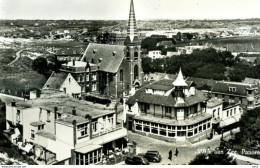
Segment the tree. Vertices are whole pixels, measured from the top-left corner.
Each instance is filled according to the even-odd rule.
[[[212,152],[207,154],[208,153],[201,153],[197,154],[193,160],[188,164],[190,165],[237,165],[236,159],[235,161],[232,156],[231,158],[225,150],[224,150],[223,154],[217,153]]]
[[[47,71],[48,73],[48,63],[46,59],[42,57],[38,57],[33,61],[32,65],[32,69],[36,71],[41,74],[46,74]]]

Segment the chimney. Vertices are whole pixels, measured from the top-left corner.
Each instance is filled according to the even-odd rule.
[[[73,59],[73,66],[75,66],[75,59]]]
[[[92,139],[92,116],[88,114],[87,115],[86,113],[85,118],[89,120],[89,130],[90,128],[89,135],[90,139]]]
[[[74,106],[72,110],[72,115],[76,116],[76,110]]]
[[[74,148],[77,142],[77,121],[75,120],[74,119],[72,123],[73,125],[73,142]]]
[[[58,109],[55,105],[54,110],[54,117],[56,121],[57,118],[57,113]]]
[[[13,99],[11,103],[11,106],[14,107],[16,106],[16,103],[14,99]]]

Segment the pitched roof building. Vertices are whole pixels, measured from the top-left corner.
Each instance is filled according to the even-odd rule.
[[[206,102],[208,98],[201,92],[195,89],[192,82],[184,80],[181,70],[175,80],[170,80],[164,79],[145,86],[137,90],[135,94],[129,97],[126,101],[126,105],[124,111],[124,122],[126,122],[127,128],[141,134],[145,134],[152,137],[162,139],[169,141],[178,141],[187,140],[193,142],[200,136],[202,138],[207,136],[205,135],[211,131],[211,115],[206,113]]]
[[[211,92],[213,97],[217,97],[223,99],[224,102],[239,103],[241,103],[242,108],[247,109],[252,109],[256,107],[260,106],[260,93],[259,86],[251,83],[235,82],[219,81],[221,82],[216,82]]]

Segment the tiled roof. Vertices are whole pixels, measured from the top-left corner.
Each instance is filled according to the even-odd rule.
[[[257,86],[253,84],[248,84],[240,82],[228,82],[220,81],[222,82],[217,82],[214,86],[212,90],[213,94],[215,92],[220,93],[236,95],[243,96],[247,96],[247,89],[249,89],[256,88]],[[229,87],[234,87],[235,89],[235,91],[233,91],[229,90]],[[259,88],[257,93],[254,94],[259,94]]]
[[[57,73],[53,72],[49,78],[44,86],[43,90],[44,89],[46,89],[46,88],[59,90],[66,78],[68,74],[67,74],[63,72]],[[50,87],[47,87],[48,86]]]
[[[196,86],[197,88],[204,87],[202,86],[207,85],[211,87],[212,88],[215,84],[217,82],[216,80],[208,79],[198,78],[192,77],[188,77],[186,81],[186,82],[189,81],[193,81],[193,82]]]
[[[138,119],[146,121],[153,122],[157,123],[171,125],[176,126],[186,126],[195,124],[199,122],[203,121],[212,117],[212,115],[207,113],[201,113],[203,114],[198,114],[198,115],[188,119],[182,120],[169,119],[165,118],[155,117],[151,115],[146,115],[134,116],[134,119]]]
[[[84,48],[78,47],[76,48],[60,48],[54,51],[55,53],[55,55],[62,56],[66,56],[66,55],[70,56],[75,55],[81,55],[84,50],[82,49]]]
[[[145,91],[148,88],[163,88],[159,90],[167,90],[167,91],[175,87],[171,84],[174,81],[172,80],[162,80],[148,85],[136,91],[136,93],[128,99],[126,103],[129,104],[134,104],[136,101],[146,103],[161,105],[168,106],[175,106],[176,102],[174,95],[175,94],[170,94],[167,96],[152,94],[146,94]],[[189,96],[184,98],[185,104],[183,104],[183,106],[187,106],[191,105],[207,100],[207,97],[201,92],[197,90],[196,89],[195,95]]]
[[[207,101],[207,107],[214,107],[218,105],[222,104],[222,100],[217,98],[218,97],[214,97],[212,98]]]
[[[113,73],[116,73],[118,70],[125,56],[124,50],[125,48],[125,46],[116,45],[100,44],[89,43],[89,44],[81,60],[82,61],[87,61],[91,63],[98,64],[99,64],[99,59],[102,58],[102,60],[100,64],[99,69],[101,71]],[[94,62],[91,61],[93,60]]]
[[[172,74],[161,73],[155,72],[157,73],[151,73],[146,75],[147,79],[145,80],[150,81],[159,81],[157,80],[168,79],[166,78],[171,79],[176,79],[176,75]]]

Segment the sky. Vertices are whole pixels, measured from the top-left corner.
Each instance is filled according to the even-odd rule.
[[[127,20],[130,6],[130,0],[0,0],[0,19],[66,19],[104,20]],[[134,0],[135,10],[137,20],[156,19],[232,19],[255,18],[260,18],[260,0]]]

